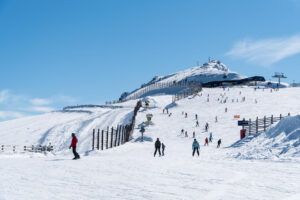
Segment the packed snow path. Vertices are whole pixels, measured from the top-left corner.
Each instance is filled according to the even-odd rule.
[[[232,148],[225,148],[239,139],[239,128],[232,115],[238,114],[246,118],[253,118],[257,116],[286,114],[290,111],[293,116],[300,111],[300,105],[298,101],[300,94],[300,89],[284,89],[277,92],[264,91],[245,88],[237,88],[224,91],[220,89],[208,89],[203,92],[202,96],[178,101],[176,105],[171,105],[171,96],[165,96],[149,97],[150,103],[150,110],[141,109],[137,116],[137,125],[146,120],[146,113],[153,113],[153,125],[145,129],[146,142],[135,142],[140,136],[139,129],[135,130],[132,142],[119,147],[105,151],[94,151],[76,161],[69,160],[72,158],[71,152],[67,155],[61,154],[44,156],[32,155],[0,155],[0,170],[3,174],[0,179],[0,199],[27,199],[31,198],[48,199],[171,199],[206,199],[211,200],[270,199],[300,199],[300,163],[296,160],[291,161],[257,160],[240,160],[230,156],[239,150]],[[165,157],[153,157],[154,145],[150,140],[154,141],[158,136],[166,145]],[[192,157],[192,134],[194,130],[201,147],[200,157]],[[215,140],[207,147],[203,146],[204,138],[208,137],[210,130],[213,134]],[[216,100],[225,92],[223,100],[228,97],[226,105]],[[162,110],[167,104],[172,115],[163,114]],[[222,137],[222,148],[216,149],[216,140]],[[187,130],[190,137],[179,136],[181,129]],[[195,127],[195,114],[198,114],[200,127]],[[210,127],[209,132],[204,132],[204,126],[207,121]],[[187,118],[182,115],[182,111],[189,113]],[[232,98],[239,99],[239,102],[231,102]],[[134,103],[126,102],[123,106],[129,106]],[[243,96],[247,97],[245,102],[240,102]],[[206,102],[209,93],[210,102]],[[215,123],[216,114],[219,122]],[[225,107],[229,109],[225,114]],[[258,103],[254,104],[256,98]]]

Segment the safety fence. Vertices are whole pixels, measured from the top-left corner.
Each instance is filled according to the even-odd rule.
[[[139,98],[145,94],[152,91],[160,89],[173,88],[193,88],[201,86],[201,82],[195,81],[190,81],[182,80],[184,81],[176,82],[177,81],[159,83],[155,83],[139,89],[131,94],[130,94],[122,100],[114,101],[110,101],[104,102],[108,105],[110,104],[121,103],[129,100],[133,100]]]
[[[189,89],[182,92],[178,93],[174,95],[173,94],[172,101],[173,102],[174,102],[187,97],[191,95],[195,94],[195,95],[202,90],[201,88],[195,89],[197,88],[189,88]]]
[[[138,110],[142,107],[142,102],[138,101],[135,107],[133,112],[133,116],[130,124],[128,125],[118,125],[117,128],[111,127],[107,127],[107,129],[101,129],[103,130],[97,129],[93,129],[92,142],[92,150],[102,150],[111,148],[119,146],[129,141],[132,135],[135,126],[135,122]]]
[[[247,122],[244,118],[243,121],[243,129],[246,130],[245,135],[249,136],[249,135],[261,133],[265,132],[268,127],[286,117],[290,116],[290,114],[289,112],[287,116],[282,116],[284,115],[280,114],[279,117],[275,117],[272,115],[269,117],[264,116],[264,118],[259,119],[258,117],[254,120],[249,119]]]
[[[48,145],[41,146],[43,145],[31,145],[27,146],[13,145],[1,145],[0,152],[34,152],[36,153],[49,152],[53,151],[54,147],[50,145],[46,146]]]

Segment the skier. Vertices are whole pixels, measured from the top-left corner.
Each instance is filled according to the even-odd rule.
[[[200,146],[197,140],[195,138],[194,141],[192,145],[193,152],[192,155],[193,157],[195,153],[197,150],[198,157],[199,155],[199,150]]]
[[[195,131],[193,131],[193,138],[195,138]]]
[[[198,116],[199,115],[195,114],[195,119],[198,120]]]
[[[187,113],[185,113],[185,118],[187,118]]]
[[[210,132],[209,141],[210,142],[212,142],[213,137],[212,136],[212,132]]]
[[[217,143],[218,143],[217,148],[219,148],[221,144],[221,139],[219,139]]]
[[[169,114],[168,109],[167,107],[166,110],[167,114]]]
[[[73,160],[80,159],[80,157],[78,153],[76,151],[77,141],[78,143],[77,136],[76,138],[75,133],[72,133],[72,141],[69,148],[70,150],[72,148],[74,156]]]
[[[215,120],[216,124],[218,121],[218,117],[216,115]]]
[[[228,110],[226,106],[225,111],[226,113]]]
[[[188,137],[188,134],[186,130],[185,133],[185,137]]]
[[[209,126],[209,124],[207,122],[205,126],[205,130],[207,133]]]
[[[154,157],[155,157],[158,150],[159,155],[160,157],[161,155],[161,150],[160,152],[161,145],[161,141],[160,143],[159,138],[157,138],[157,141],[155,143],[155,148]]]
[[[196,127],[199,127],[199,123],[197,119],[196,123]]]
[[[162,156],[164,156],[165,147],[166,147],[164,143],[162,143]]]
[[[184,128],[183,130],[182,128],[181,133],[180,135],[184,135]]]
[[[163,111],[163,115],[165,111],[165,110],[164,108]]]
[[[208,146],[208,138],[206,137],[204,146]]]

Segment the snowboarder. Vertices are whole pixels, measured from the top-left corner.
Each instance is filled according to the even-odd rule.
[[[221,139],[219,139],[217,143],[218,143],[217,148],[219,148],[221,144]]]
[[[210,142],[212,142],[213,137],[212,136],[212,132],[210,132],[209,141]]]
[[[160,157],[161,155],[161,150],[160,152],[161,145],[161,141],[160,143],[159,139],[158,137],[155,143],[155,148],[154,157],[155,157],[158,150],[159,155]]]
[[[75,137],[75,133],[72,133],[72,141],[69,148],[70,150],[72,148],[74,156],[73,160],[80,159],[80,157],[78,153],[76,151],[77,143],[78,141],[76,135]]]
[[[194,141],[192,145],[193,152],[192,155],[193,157],[195,153],[197,150],[198,157],[199,155],[199,150],[200,146],[197,140],[195,138]]]
[[[196,127],[199,127],[199,123],[197,119],[196,123]]]
[[[165,147],[166,147],[164,143],[162,143],[162,156],[164,156]]]
[[[205,141],[205,142],[204,146],[208,146],[208,138],[206,136]]]

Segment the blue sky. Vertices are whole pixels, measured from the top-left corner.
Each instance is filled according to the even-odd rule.
[[[300,0],[253,0],[249,1],[231,0],[224,1],[218,0],[201,1],[187,0],[105,0],[85,0],[42,0],[0,0],[0,121],[62,108],[63,106],[81,104],[101,104],[108,100],[116,100],[123,91],[130,91],[136,88],[156,75],[165,75],[194,66],[198,60],[202,63],[206,62],[209,56],[222,61],[232,70],[244,75],[264,75],[268,81],[274,72],[284,72],[288,77],[287,82],[300,82],[300,22]]]

